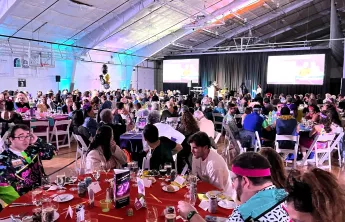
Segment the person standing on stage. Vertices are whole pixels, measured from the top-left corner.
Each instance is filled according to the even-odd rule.
[[[244,82],[243,81],[240,87],[240,91],[242,95],[244,95],[248,93],[248,90]]]
[[[262,89],[260,84],[258,84],[257,87],[256,94],[261,94],[262,96]]]

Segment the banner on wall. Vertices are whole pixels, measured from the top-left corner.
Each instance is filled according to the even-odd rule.
[[[26,79],[18,79],[18,87],[26,87]]]

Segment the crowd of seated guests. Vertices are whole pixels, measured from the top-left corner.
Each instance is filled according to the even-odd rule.
[[[215,126],[213,122],[212,113],[218,113],[222,115],[223,123],[228,125],[235,138],[248,148],[252,148],[255,140],[255,133],[257,131],[264,145],[274,147],[275,135],[295,135],[299,132],[301,119],[312,122],[312,128],[308,134],[300,134],[300,145],[308,147],[316,135],[335,134],[342,132],[343,126],[340,117],[341,104],[345,102],[342,96],[335,98],[328,94],[323,102],[320,95],[309,94],[292,96],[283,94],[270,96],[263,96],[259,93],[253,99],[250,94],[242,95],[238,94],[213,99],[207,96],[189,95],[185,98],[177,92],[170,91],[166,93],[147,90],[118,90],[109,92],[89,91],[83,93],[76,91],[69,93],[65,90],[55,94],[51,91],[45,95],[40,91],[34,99],[28,92],[3,92],[0,96],[1,122],[9,122],[20,123],[21,117],[20,113],[24,113],[34,106],[43,113],[61,107],[62,113],[67,114],[71,117],[72,122],[70,131],[82,137],[89,149],[86,156],[86,167],[90,170],[103,167],[110,169],[123,167],[127,161],[126,153],[120,149],[120,135],[135,128],[137,119],[142,118],[147,118],[148,122],[143,131],[144,149],[150,156],[150,169],[158,169],[169,161],[175,167],[173,157],[177,153],[177,171],[181,172],[185,165],[202,179],[229,193],[237,192],[237,197],[242,203],[256,195],[246,196],[245,192],[265,190],[265,186],[275,189],[285,189],[289,190],[288,207],[290,217],[298,220],[301,212],[306,213],[308,217],[324,219],[324,215],[315,214],[313,210],[321,208],[308,200],[312,198],[320,198],[315,190],[305,194],[304,199],[299,200],[295,192],[310,186],[311,179],[314,183],[323,182],[320,178],[314,179],[315,175],[322,175],[333,182],[332,187],[340,192],[344,192],[336,184],[335,179],[330,175],[314,170],[298,176],[294,176],[291,183],[292,176],[287,177],[281,158],[272,148],[265,148],[260,151],[260,155],[268,162],[255,164],[255,159],[262,160],[258,157],[249,155],[242,160],[239,155],[233,162],[233,166],[245,168],[266,167],[270,168],[270,179],[265,178],[258,180],[226,170],[220,171],[221,166],[226,165],[223,159],[213,148],[218,148],[212,141],[215,136]],[[179,121],[176,127],[163,123],[170,117],[178,117]],[[278,141],[281,148],[293,149],[294,142]],[[197,164],[209,167],[205,172],[198,168]],[[338,221],[336,216],[329,212],[327,216]],[[188,206],[184,204],[180,206],[182,214]],[[286,212],[282,214],[282,221],[289,217]],[[234,218],[242,212],[234,210]],[[247,165],[250,158],[254,161],[253,165]],[[295,201],[302,201],[304,205],[298,205]],[[325,145],[321,143],[317,145],[321,148]],[[340,195],[338,202],[344,201]],[[322,109],[318,108],[322,100]],[[233,182],[235,189],[230,188]],[[285,209],[278,207],[279,212]],[[242,114],[239,120],[237,114]],[[217,170],[211,167],[213,163]],[[246,187],[245,183],[249,184],[250,188]]]

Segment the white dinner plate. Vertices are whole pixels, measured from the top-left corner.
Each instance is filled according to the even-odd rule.
[[[236,207],[236,203],[233,201],[226,200],[222,200],[218,202],[218,206],[225,209],[234,209]]]
[[[174,188],[174,191],[168,191],[167,188],[168,184],[167,186],[163,186],[162,189],[167,192],[173,192],[171,193],[176,192],[179,190],[179,187],[172,185],[168,185]]]
[[[60,203],[63,202],[67,202],[73,199],[75,197],[71,194],[61,194],[56,196],[55,196],[53,200]]]
[[[54,214],[54,216],[53,221],[54,221],[58,220],[59,216],[59,213],[55,211]]]

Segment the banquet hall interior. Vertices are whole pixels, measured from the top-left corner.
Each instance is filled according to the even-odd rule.
[[[154,222],[163,221],[204,221],[317,222],[322,221],[345,222],[345,71],[344,66],[345,0],[331,0],[0,0],[0,221],[93,221],[117,220]]]

